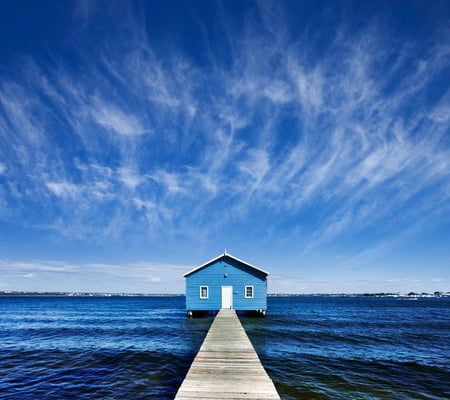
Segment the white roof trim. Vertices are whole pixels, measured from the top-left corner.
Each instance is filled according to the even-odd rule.
[[[269,275],[269,273],[268,272],[261,269],[238,258],[233,256],[225,251],[224,253],[208,261],[203,264],[184,274],[183,277],[186,277],[210,264],[211,264],[225,256],[229,257],[234,260],[254,269],[267,275]]]

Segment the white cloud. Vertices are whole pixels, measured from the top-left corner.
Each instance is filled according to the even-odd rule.
[[[114,131],[120,135],[129,136],[140,135],[146,133],[146,131],[139,121],[138,118],[130,113],[126,113],[120,108],[116,106],[97,99],[95,100],[92,108],[91,115],[98,124],[106,128]]]
[[[176,173],[170,172],[164,170],[160,170],[150,176],[152,179],[162,185],[169,194],[179,194],[186,193],[185,181],[183,174]]]
[[[220,184],[216,179],[214,175],[207,172],[202,172],[195,168],[188,168],[187,176],[186,178],[188,182],[190,182],[191,189],[195,188],[207,193],[213,198],[221,189]]]
[[[450,90],[446,97],[447,99],[435,108],[432,111],[429,116],[436,122],[438,123],[447,124],[447,126],[450,119],[450,100],[448,100],[450,96]]]
[[[77,264],[60,261],[19,261],[0,259],[0,268],[1,276],[7,278],[3,284],[2,290],[31,291],[111,292],[140,293],[170,293],[175,294],[184,293],[184,283],[182,275],[193,268],[192,266],[161,263],[108,264],[100,263]]]
[[[48,149],[48,142],[45,132],[45,123],[41,116],[47,112],[46,108],[43,104],[41,109],[39,109],[40,104],[36,94],[16,83],[0,81],[0,121],[1,125],[0,135],[5,141],[5,145],[2,150],[5,151],[4,159],[8,159],[13,158],[16,154],[16,161],[28,171],[34,162],[42,164],[45,160],[36,156],[44,149]]]
[[[312,118],[315,114],[319,112],[323,105],[323,91],[324,79],[320,70],[316,69],[311,71],[305,71],[300,62],[291,58],[288,63],[288,72],[293,83],[297,90],[297,97],[303,112],[307,113],[307,118]]]
[[[279,104],[283,104],[288,103],[292,101],[292,97],[289,86],[285,82],[281,81],[270,82],[270,84],[264,88],[264,95],[268,98],[274,103]]]
[[[125,184],[125,186],[126,186],[133,190],[141,184],[145,179],[146,178],[137,174],[136,174],[134,170],[130,168],[122,167],[118,169],[119,176],[119,180]]]
[[[77,185],[67,182],[46,182],[47,188],[55,195],[59,197],[66,198],[74,198],[79,196],[81,192],[81,188]]]
[[[243,161],[238,164],[240,170],[251,177],[251,185],[258,186],[270,169],[270,162],[268,153],[261,149],[256,150],[252,150],[248,151],[248,155],[247,159]]]
[[[5,164],[4,163],[0,163],[0,175],[4,175],[7,171],[7,168]]]
[[[165,224],[165,226],[171,222],[172,216],[171,210],[167,208],[164,204],[157,204],[153,201],[149,200],[145,200],[138,198],[133,198],[133,202],[137,208],[145,213],[145,219],[149,227],[149,230],[157,232],[162,225]]]

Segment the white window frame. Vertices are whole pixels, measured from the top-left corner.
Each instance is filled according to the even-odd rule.
[[[208,299],[209,297],[209,287],[205,285],[201,285],[199,288],[199,291],[200,299]],[[203,294],[203,289],[206,289],[206,296],[204,295]]]
[[[248,285],[244,287],[246,288],[245,289],[244,294],[246,299],[250,299],[254,298],[254,286],[252,285]],[[249,288],[251,288],[251,295],[248,295],[247,290]]]

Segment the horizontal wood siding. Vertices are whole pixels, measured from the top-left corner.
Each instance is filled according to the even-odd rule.
[[[266,310],[267,306],[266,301],[267,288],[266,283],[266,274],[241,264],[232,259],[225,258],[203,268],[186,277],[186,308],[189,310],[217,310],[221,309],[221,290],[222,286],[232,286],[233,290],[233,308],[237,310]],[[208,286],[208,299],[200,299],[200,286]],[[253,298],[245,298],[245,286],[253,286]]]

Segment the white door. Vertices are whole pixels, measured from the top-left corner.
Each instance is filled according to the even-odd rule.
[[[232,287],[230,286],[222,286],[222,292],[221,290],[222,298],[222,309],[231,309],[232,307]]]

